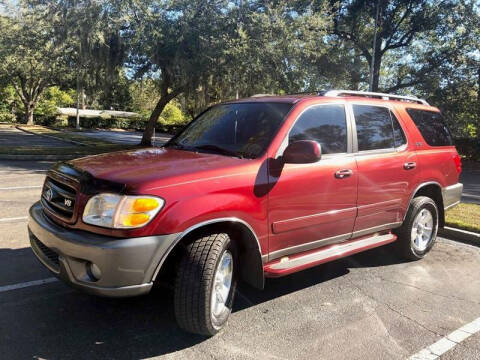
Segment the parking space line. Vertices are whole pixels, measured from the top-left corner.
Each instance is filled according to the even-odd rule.
[[[0,293],[3,292],[20,289],[28,287],[41,285],[50,283],[58,281],[58,279],[54,277],[49,278],[26,282],[15,284],[3,286],[0,286]]]
[[[10,190],[27,189],[34,189],[43,187],[40,185],[33,185],[31,186],[25,186],[7,187],[0,187],[0,190]]]
[[[22,217],[20,217],[6,218],[0,219],[0,223],[5,222],[10,222],[22,220],[26,220],[29,218],[26,216]]]
[[[477,319],[466,325],[458,329],[431,345],[417,353],[408,358],[410,360],[433,360],[438,358],[445,353],[450,350],[463,341],[480,331],[480,318]]]

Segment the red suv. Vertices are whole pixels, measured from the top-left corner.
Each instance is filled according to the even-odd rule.
[[[462,164],[439,111],[421,99],[384,94],[343,91],[330,91],[321,96],[263,96],[228,102],[210,107],[164,146],[92,156],[58,164],[47,174],[40,202],[30,208],[29,233],[33,252],[46,267],[70,285],[93,294],[112,297],[131,296],[148,293],[156,279],[165,274],[174,281],[174,307],[178,323],[184,330],[212,336],[224,326],[231,311],[237,281],[241,280],[261,289],[265,278],[282,276],[362,251],[393,242],[391,249],[411,260],[423,258],[434,245],[438,228],[444,225],[444,210],[460,202],[463,185],[458,182]]]

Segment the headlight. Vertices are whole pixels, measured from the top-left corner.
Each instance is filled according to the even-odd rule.
[[[164,204],[164,200],[160,198],[151,196],[130,196],[111,194],[99,194],[89,199],[84,210],[82,219],[86,223],[99,226],[111,228],[136,228],[141,227],[149,223],[161,209]]]

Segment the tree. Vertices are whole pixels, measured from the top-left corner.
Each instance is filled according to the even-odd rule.
[[[63,45],[54,35],[54,30],[50,23],[41,18],[36,8],[31,8],[20,2],[17,12],[8,17],[4,16],[0,17],[0,57],[2,61],[0,65],[0,80],[12,86],[23,104],[26,122],[30,125],[34,124],[33,115],[34,111],[43,92],[47,87],[56,84],[60,76],[67,73],[65,58],[65,49]]]
[[[378,0],[374,1],[362,0],[355,0],[335,1],[331,0],[334,18],[334,25],[331,33],[336,36],[339,41],[352,43],[371,68],[373,63],[373,91],[378,91],[380,82],[380,73],[384,56],[389,52],[408,48],[417,38],[420,34],[438,29],[452,12],[454,12],[457,1],[450,0],[438,1],[410,0]],[[375,30],[374,24],[378,6],[377,37],[375,49],[372,49]],[[392,91],[409,86],[408,84],[398,84]]]
[[[158,1],[134,0],[130,9],[131,28],[126,32],[129,37],[132,48],[130,61],[134,68],[137,76],[151,75],[159,85],[160,97],[148,120],[141,143],[145,145],[151,145],[155,124],[166,105],[184,91],[196,89],[203,78],[208,78],[215,66],[215,58],[222,21],[225,17],[224,13],[226,2],[211,0],[204,1],[198,0],[194,1],[182,0]]]
[[[126,1],[86,0],[56,0],[52,1],[36,0],[30,0],[34,7],[44,7],[44,15],[55,27],[57,36],[69,44],[71,51],[69,61],[74,74],[73,81],[77,90],[77,108],[85,106],[85,91],[92,99],[91,103],[97,101],[100,106],[108,109],[113,108],[128,102],[128,82],[123,73],[127,50],[120,32],[126,23],[125,12]],[[98,95],[95,100],[94,94]]]

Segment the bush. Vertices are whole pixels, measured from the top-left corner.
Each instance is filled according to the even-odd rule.
[[[80,127],[85,128],[91,128],[110,129],[114,128],[121,129],[133,129],[143,131],[145,127],[147,120],[140,118],[132,119],[122,118],[100,117],[92,117],[86,118],[82,117],[80,120]],[[156,131],[171,134],[175,134],[184,127],[184,125],[168,124],[162,124],[158,122],[156,127]],[[76,121],[76,117],[68,117],[68,127],[75,127]]]
[[[49,126],[54,127],[64,127],[68,126],[68,118],[65,116],[40,115],[36,114],[35,113],[34,118],[34,123],[37,125]]]
[[[16,117],[14,114],[8,113],[0,113],[0,123],[16,123],[17,121]]]
[[[469,160],[480,161],[480,140],[477,138],[456,138],[455,141],[455,145],[459,154],[463,156],[464,158]]]
[[[179,107],[173,102],[169,102],[165,107],[158,121],[162,125],[180,125],[185,123],[185,118]]]

